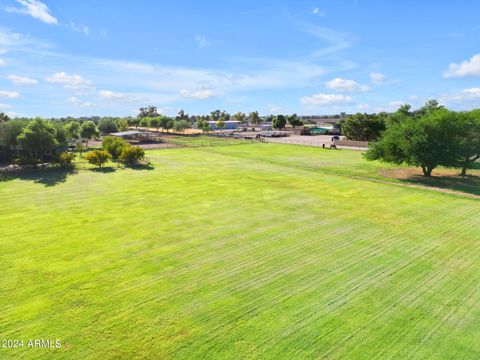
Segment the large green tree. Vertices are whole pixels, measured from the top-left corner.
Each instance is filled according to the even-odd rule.
[[[218,121],[216,123],[216,127],[222,130],[226,127],[226,124],[224,119],[222,118],[224,117],[220,117]]]
[[[298,118],[297,114],[291,114],[293,115],[289,115],[287,118],[288,123],[294,128],[297,126],[302,126],[303,124],[303,122]]]
[[[459,133],[458,114],[444,109],[438,109],[428,113],[424,116],[417,118],[407,118],[403,121],[389,126],[378,141],[373,143],[365,155],[368,160],[378,160],[400,164],[405,163],[412,166],[421,166],[424,176],[429,177],[434,169],[440,165],[448,166],[452,166],[457,163],[458,149],[458,145],[455,135]]]
[[[188,114],[187,115],[183,109],[181,109],[178,113],[176,117],[175,116],[175,120],[187,120],[187,122],[190,118]]]
[[[52,152],[54,148],[58,145],[56,138],[57,133],[55,127],[50,123],[44,120],[37,118],[29,123],[18,137],[18,142],[22,149],[28,153],[33,158],[41,161],[43,168],[45,156],[47,152]]]
[[[259,115],[258,111],[253,111],[249,113],[248,118],[251,123],[256,125],[261,123],[261,117]]]
[[[151,117],[155,117],[159,116],[159,114],[157,110],[157,107],[153,106],[149,106],[147,107],[143,107],[139,108],[139,111],[138,118]]]
[[[191,126],[189,121],[185,120],[176,120],[174,123],[174,130],[177,132],[183,132],[188,128]]]
[[[0,112],[0,123],[9,121],[10,119],[8,115],[3,112]]]
[[[80,136],[81,124],[77,121],[74,120],[69,122],[65,125],[65,128],[68,133],[70,138],[74,140],[76,140],[80,138]]]
[[[154,117],[150,119],[148,127],[155,128],[157,132],[161,124],[161,120],[160,117]]]
[[[456,140],[458,143],[458,162],[461,169],[461,175],[464,176],[467,174],[467,169],[471,168],[476,161],[480,159],[480,109],[479,109],[466,113],[458,114],[461,130],[456,135]]]
[[[88,147],[88,141],[94,137],[97,133],[96,124],[92,121],[87,121],[82,124],[82,125],[80,133],[81,138],[86,140],[86,147]]]
[[[24,128],[28,125],[29,121],[24,119],[15,119],[4,123],[0,123],[0,147],[6,150],[14,150],[18,145],[18,137],[22,132]]]
[[[164,116],[166,117],[161,117],[161,123],[162,133],[164,128],[167,131],[168,133],[170,128],[171,130],[174,126],[174,121],[172,118],[168,117]]]
[[[272,123],[273,128],[277,129],[281,129],[286,127],[285,126],[287,121],[285,116],[280,114],[274,117]]]
[[[108,117],[106,117],[101,119],[98,125],[98,128],[102,135],[108,135],[108,134],[117,132],[118,130],[117,121],[116,123],[115,119]]]
[[[140,122],[140,118],[129,118],[128,120],[128,124],[131,126],[135,126],[137,128]]]
[[[210,124],[209,124],[207,119],[202,119],[202,118],[197,121],[197,129],[198,129],[202,130],[203,133],[211,130]]]
[[[239,111],[233,115],[233,119],[237,121],[241,124],[243,124],[246,120],[247,117],[245,113]]]
[[[362,141],[373,141],[379,138],[381,133],[386,128],[385,119],[382,115],[361,113],[356,113],[358,114],[351,115],[340,121],[342,134],[349,140]]]
[[[438,101],[434,99],[430,99],[420,108],[416,111],[414,112],[416,116],[422,116],[426,115],[431,112],[434,111],[441,109],[445,109],[444,105],[440,105]]]
[[[127,131],[129,126],[128,120],[123,118],[124,119],[120,119],[117,121],[117,125],[118,131]]]

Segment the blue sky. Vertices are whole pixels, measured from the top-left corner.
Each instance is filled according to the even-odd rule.
[[[258,110],[261,114],[280,113],[315,114],[392,111],[405,102],[417,107],[430,98],[436,98],[450,108],[460,110],[480,107],[480,25],[478,21],[480,1],[364,1],[360,0],[328,1],[118,1],[0,0],[0,109],[13,116],[135,115],[140,106],[155,105],[165,114],[173,114],[182,109],[191,114],[205,113],[218,108],[233,112]]]

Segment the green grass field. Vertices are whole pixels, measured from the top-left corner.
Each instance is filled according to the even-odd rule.
[[[289,145],[251,144],[234,146],[158,150],[147,152],[153,166],[149,169],[108,169],[102,172],[85,169],[69,176],[55,170],[39,175],[23,175],[0,183],[0,291],[0,339],[62,339],[61,349],[0,348],[0,359],[387,359],[480,359],[480,200],[435,191],[369,181],[365,177],[384,179],[378,172],[390,166],[364,161],[359,152],[326,150]]]
[[[236,145],[252,143],[252,140],[241,139],[226,137],[218,137],[202,135],[198,136],[182,136],[177,135],[173,136],[163,136],[163,140],[168,143],[177,145],[181,146],[194,147],[214,146],[231,145]]]

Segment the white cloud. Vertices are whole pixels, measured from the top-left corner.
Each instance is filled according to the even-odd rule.
[[[70,97],[66,99],[65,102],[74,106],[82,108],[90,108],[96,106],[90,102],[86,102],[76,97]]]
[[[5,46],[10,46],[15,45],[20,42],[21,42],[24,37],[24,36],[19,33],[14,33],[2,31],[0,29],[0,45]],[[1,50],[5,51],[5,48]]]
[[[357,105],[357,109],[361,110],[365,110],[369,108],[370,108],[369,104],[362,103]]]
[[[0,91],[0,98],[18,98],[20,95],[20,93],[13,91]]]
[[[311,96],[306,96],[301,98],[300,101],[303,105],[311,106],[332,105],[344,104],[351,101],[351,97],[340,94],[328,94],[318,93],[320,94],[315,94]]]
[[[61,85],[68,89],[75,90],[79,90],[91,88],[93,87],[93,83],[91,81],[84,78],[79,75],[69,75],[64,72],[58,72],[51,76],[46,78],[46,81],[52,83]]]
[[[126,93],[116,92],[108,90],[100,90],[98,93],[100,98],[105,100],[116,101],[121,101],[134,102],[139,100],[139,98],[132,95]]]
[[[34,85],[38,83],[39,82],[35,79],[21,76],[14,75],[12,74],[7,77],[14,85]]]
[[[0,27],[0,53],[3,54],[7,52],[11,52],[17,50],[21,50],[26,52],[30,52],[34,51],[41,50],[52,47],[52,43],[42,39],[34,38],[29,35],[22,34],[18,33],[14,33],[6,30]]]
[[[0,67],[5,67],[7,65],[6,61],[0,58]]]
[[[58,24],[58,20],[52,16],[48,7],[43,3],[37,0],[15,0],[22,6],[21,8],[11,7],[7,7],[4,9],[8,12],[29,15],[45,23],[50,24]]]
[[[383,83],[386,77],[384,74],[377,72],[371,72],[369,75],[372,83],[378,85]]]
[[[462,90],[462,94],[463,93],[469,96],[480,97],[480,88],[470,88]]]
[[[466,60],[459,64],[453,63],[449,64],[449,68],[444,74],[445,78],[457,77],[476,76],[480,76],[480,54],[473,55],[469,60]]]
[[[205,99],[214,96],[229,98],[235,98],[252,91],[262,90],[295,89],[317,85],[330,73],[348,70],[357,65],[349,61],[326,59],[319,54],[331,54],[349,45],[342,40],[343,36],[329,30],[312,28],[314,43],[319,43],[318,52],[282,58],[238,57],[229,58],[214,68],[171,66],[153,63],[123,61],[62,53],[51,45],[38,45],[36,39],[20,34],[10,34],[2,39],[2,32],[0,28],[0,47],[6,47],[12,54],[19,50],[27,54],[34,53],[40,61],[35,63],[36,71],[47,75],[37,79],[60,85],[57,90],[50,86],[50,92],[38,95],[43,99],[53,96],[53,91],[64,91],[63,87],[74,90],[72,94],[81,98],[88,94],[88,100],[94,102],[102,109],[110,108],[117,113],[130,106],[119,100],[112,106],[102,101],[94,84],[101,84],[104,91],[119,89],[129,91],[135,88],[133,95],[141,97],[145,104],[151,103],[165,106],[180,101],[184,98],[196,98]],[[103,97],[110,97],[112,103],[115,96],[107,93]],[[69,69],[85,69],[81,72],[73,72]],[[28,60],[35,57],[24,57],[29,67]],[[3,45],[1,41],[17,45]],[[70,73],[56,72],[64,69]],[[58,64],[69,66],[62,69]],[[28,74],[19,71],[18,75]]]
[[[355,81],[346,79],[339,78],[335,78],[325,83],[325,86],[330,89],[332,89],[338,92],[364,92],[370,90],[369,86],[361,85]]]
[[[329,44],[325,47],[315,51],[307,57],[310,58],[322,58],[326,55],[332,54],[348,48],[351,46],[351,41],[352,35],[340,32],[327,28],[312,25],[308,25],[303,27],[303,31],[325,41]]]
[[[205,36],[201,35],[196,35],[195,38],[196,42],[197,40],[197,45],[199,49],[201,49],[212,45],[212,43],[211,43],[207,40]]]
[[[0,104],[0,110],[4,110],[12,108],[12,105],[8,104]]]
[[[241,95],[243,96],[234,97],[230,97],[225,99],[227,103],[237,104],[242,103],[248,97],[245,95]]]
[[[266,109],[267,107],[268,112],[272,114],[277,114],[281,112],[282,111],[282,107],[275,104],[270,104],[272,103],[268,104],[267,103]]]
[[[405,104],[405,101],[399,100],[394,100],[396,101],[392,101],[388,103],[388,106],[391,108],[398,108]]]
[[[216,95],[216,94],[213,90],[209,89],[203,89],[191,90],[184,89],[180,90],[180,95],[185,98],[202,100],[217,96]]]
[[[26,116],[27,115],[23,114],[13,111],[5,111],[5,114],[11,118],[26,117]]]
[[[480,100],[480,87],[475,87],[473,88],[469,88],[444,94],[440,96],[439,102],[443,104],[469,104],[473,103],[478,104]]]
[[[173,108],[166,106],[167,107],[163,107],[157,108],[157,113],[165,115],[172,114]],[[137,110],[136,108],[135,113],[138,113],[138,109]]]
[[[88,36],[90,34],[90,30],[88,26],[81,24],[77,24],[71,21],[68,26],[71,29],[77,32],[81,32]]]
[[[325,16],[325,12],[324,12],[319,8],[317,7],[312,10],[312,14],[319,16],[323,16],[321,17]]]

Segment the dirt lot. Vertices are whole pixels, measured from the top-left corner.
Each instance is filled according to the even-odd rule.
[[[309,146],[317,146],[321,147],[325,144],[328,149],[332,143],[332,135],[318,135],[314,136],[296,135],[292,135],[288,137],[276,138],[265,138],[265,142],[269,142],[287,144],[293,144]],[[360,150],[366,150],[363,148],[357,148]],[[356,148],[350,148],[353,149],[358,149]]]

